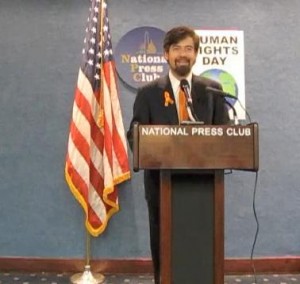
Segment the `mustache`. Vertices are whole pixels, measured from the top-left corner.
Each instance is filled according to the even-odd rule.
[[[176,63],[181,61],[185,61],[189,63],[192,61],[188,58],[186,57],[181,57],[176,59],[175,60]]]

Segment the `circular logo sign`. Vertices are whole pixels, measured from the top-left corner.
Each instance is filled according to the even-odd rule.
[[[164,57],[163,43],[165,32],[157,28],[151,27],[140,27],[130,31],[123,36],[117,45],[114,54],[118,74],[123,82],[135,89],[162,76],[166,75],[168,72],[168,65]]]

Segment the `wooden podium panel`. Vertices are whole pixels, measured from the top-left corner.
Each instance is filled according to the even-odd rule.
[[[161,170],[161,227],[160,233],[161,274],[161,283],[170,284],[189,283],[224,284],[224,179],[223,170],[207,172],[181,170],[179,171]]]
[[[160,244],[161,284],[180,284],[184,283],[193,284],[224,284],[224,169],[231,169],[253,171],[257,171],[259,166],[258,151],[258,124],[254,124],[232,126],[224,125],[220,126],[204,125],[134,125],[133,159],[134,170],[145,169],[151,169],[160,170]]]
[[[134,170],[143,169],[234,169],[256,171],[258,167],[258,125],[255,123],[243,126],[232,126],[188,125],[184,126],[180,125],[169,126],[135,125],[134,132]]]

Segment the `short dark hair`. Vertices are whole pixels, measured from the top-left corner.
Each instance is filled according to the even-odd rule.
[[[164,40],[163,47],[166,52],[168,52],[171,45],[176,44],[180,41],[188,37],[191,37],[193,40],[194,44],[194,48],[197,53],[199,46],[199,37],[195,32],[194,30],[186,26],[179,26],[173,28],[166,33]]]

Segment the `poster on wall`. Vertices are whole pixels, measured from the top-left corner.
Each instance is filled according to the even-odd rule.
[[[200,39],[199,53],[193,69],[194,74],[199,75],[218,81],[223,86],[223,91],[235,97],[237,99],[226,98],[236,111],[238,119],[245,119],[245,78],[244,55],[244,36],[243,31],[237,30],[213,30],[197,29],[196,32],[199,35]],[[229,111],[231,118],[233,118],[233,110]]]

